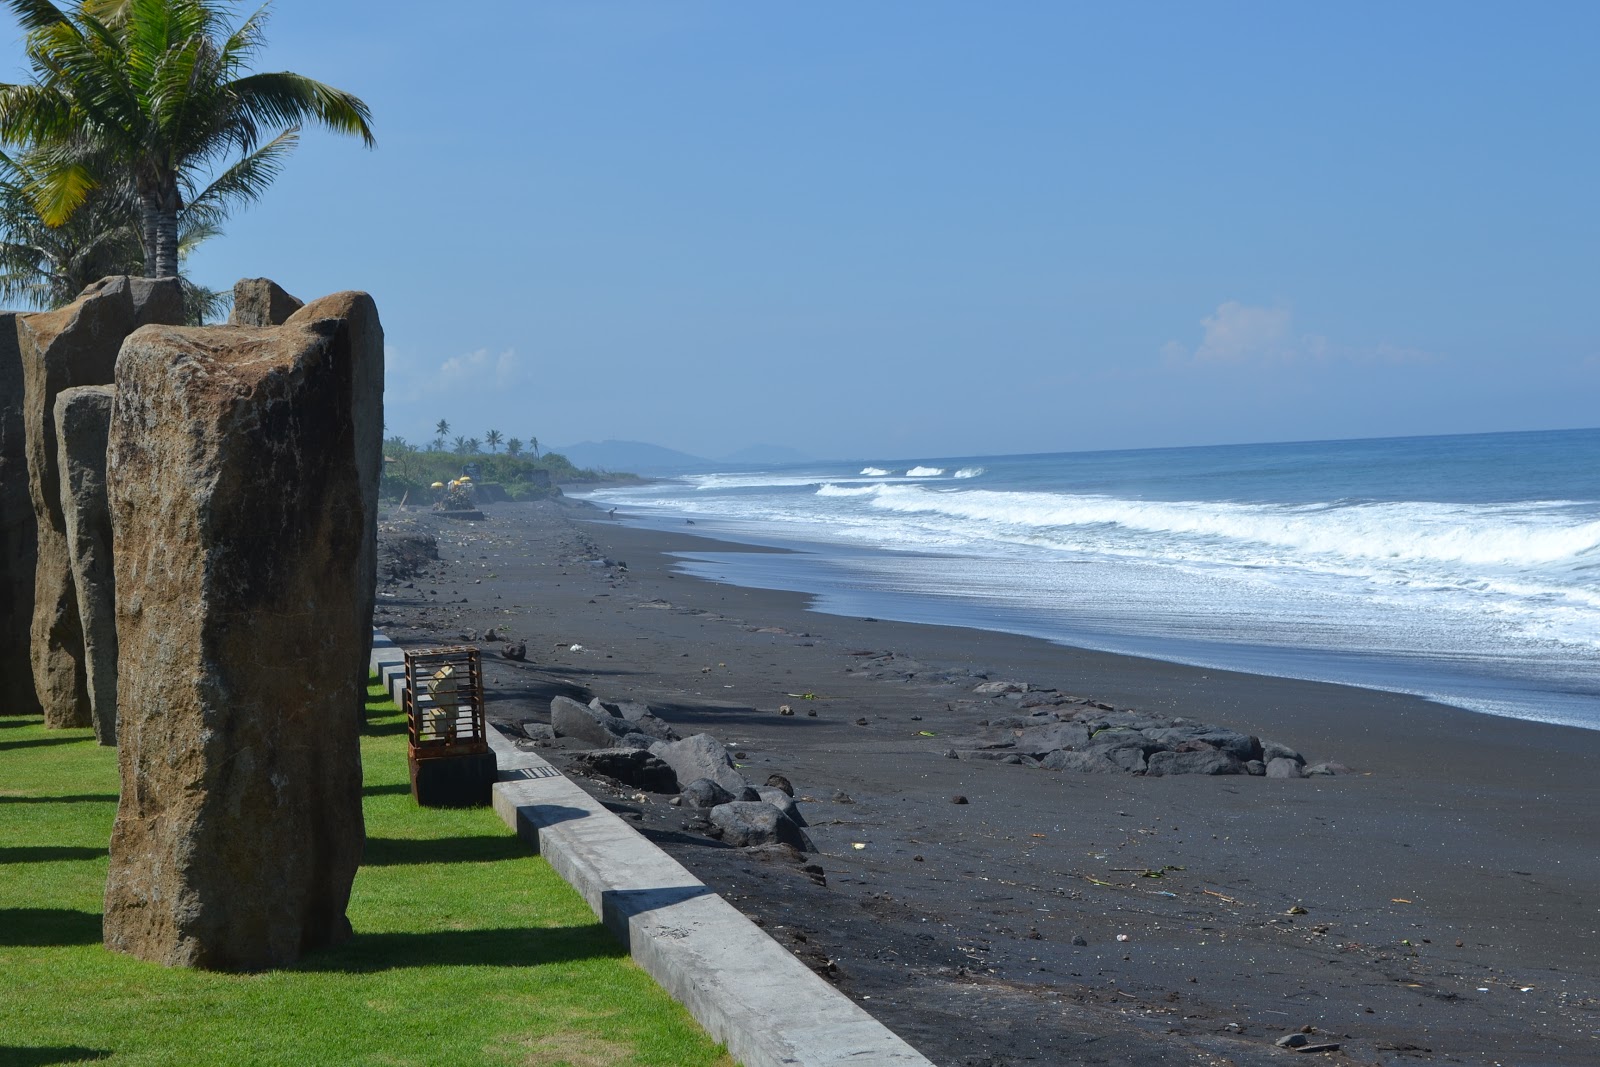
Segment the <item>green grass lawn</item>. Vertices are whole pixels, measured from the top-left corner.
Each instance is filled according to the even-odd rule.
[[[101,946],[102,894],[118,788],[115,752],[95,745],[89,730],[45,731],[37,718],[0,718],[0,1067],[110,1060],[118,1064],[465,1065],[731,1067],[732,1060],[628,957],[575,893],[488,810],[420,810],[409,797],[403,720],[375,689],[363,744],[367,849],[348,911],[357,935],[343,947],[315,954],[293,969],[244,976],[172,969],[109,952]]]

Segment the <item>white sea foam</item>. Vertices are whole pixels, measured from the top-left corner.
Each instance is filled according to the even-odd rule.
[[[873,477],[885,477],[891,473],[886,469],[873,466],[866,466],[859,473],[864,476]]]
[[[944,474],[944,468],[940,468],[920,465],[913,467],[906,471],[906,477],[911,478],[923,478],[940,476]]]
[[[954,473],[953,477],[959,479],[965,479],[974,478],[980,476],[986,472],[986,468],[979,466],[960,468]]]

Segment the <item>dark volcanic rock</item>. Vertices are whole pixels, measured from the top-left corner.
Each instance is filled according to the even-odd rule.
[[[1101,752],[1082,752],[1058,750],[1047,754],[1041,760],[1041,766],[1050,770],[1072,771],[1083,773],[1124,773],[1124,769],[1109,759]]]
[[[709,778],[701,777],[683,785],[680,792],[684,804],[698,808],[710,808],[736,800],[735,795]]]
[[[1090,731],[1086,725],[1074,722],[1064,723],[1052,723],[1026,727],[1016,736],[1015,745],[1019,751],[1039,756],[1058,749],[1075,749],[1087,744],[1090,739]]]
[[[1270,741],[1261,741],[1262,753],[1261,759],[1269,765],[1273,759],[1285,758],[1303,766],[1306,760],[1300,753],[1284,745]]]
[[[724,843],[740,847],[776,844],[789,845],[803,852],[815,851],[814,846],[802,829],[771,804],[763,801],[735,801],[712,807],[709,816],[712,826],[718,830]]]
[[[1164,751],[1154,753],[1147,760],[1147,775],[1154,776],[1190,774],[1208,775],[1245,774],[1243,763],[1228,753],[1217,749],[1180,752]]]
[[[58,310],[19,317],[17,334],[24,379],[24,406],[29,488],[37,534],[33,617],[31,627],[32,664],[35,689],[49,727],[91,726],[92,718],[84,660],[83,636],[67,546],[65,520],[61,505],[54,401],[62,390],[80,385],[111,385],[120,345],[137,328],[146,324],[182,322],[182,298],[176,279],[153,280],[115,275],[88,286],[74,302]]]
[[[589,703],[592,709],[603,711],[612,716],[623,720],[631,726],[633,732],[645,734],[657,740],[672,741],[680,739],[678,733],[667,723],[655,715],[647,705],[635,701],[605,702],[596,698]]]
[[[755,793],[759,799],[773,805],[798,826],[804,827],[808,824],[801,814],[795,801],[791,795],[776,787],[755,787]]]
[[[678,779],[672,769],[645,748],[614,748],[574,754],[571,760],[572,766],[585,774],[610,778],[636,788],[659,793],[674,793],[678,791]]]
[[[1261,743],[1257,738],[1234,731],[1223,729],[1211,729],[1197,735],[1197,739],[1205,742],[1243,762],[1262,759],[1263,753]]]
[[[35,715],[43,713],[34,686],[30,653],[37,557],[37,525],[29,492],[24,405],[24,385],[21,356],[17,338],[18,314],[0,311],[0,715]]]
[[[1290,758],[1279,756],[1267,761],[1265,771],[1265,776],[1271,778],[1281,778],[1298,779],[1303,777],[1302,767],[1300,763]]]
[[[345,911],[364,842],[358,724],[364,701],[370,631],[371,533],[363,495],[370,435],[379,429],[356,415],[379,408],[382,375],[362,366],[338,320],[320,319],[276,327],[142,328],[125,342],[119,359],[108,463],[117,591],[120,800],[111,839],[103,924],[106,947],[163,963],[234,971],[279,967],[351,936]]]
[[[69,560],[83,634],[87,684],[96,737],[101,745],[115,745],[117,648],[113,562],[111,548],[112,535],[106,485],[106,462],[113,395],[112,386],[83,386],[63,390],[57,397],[54,414],[57,432],[60,491]]]
[[[713,735],[701,733],[679,741],[653,743],[649,749],[674,769],[680,782],[691,782],[699,778],[709,778],[738,798],[751,786],[748,780],[737,770],[723,745]]]
[[[622,737],[634,732],[628,722],[604,710],[585,705],[564,696],[555,696],[551,702],[551,723],[557,736],[573,738],[600,748],[615,746]]]

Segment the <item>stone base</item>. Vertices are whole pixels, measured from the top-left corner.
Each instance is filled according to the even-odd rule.
[[[408,757],[413,797],[420,806],[439,807],[470,807],[491,805],[492,787],[498,776],[497,760],[492,751],[451,756],[427,758]]]

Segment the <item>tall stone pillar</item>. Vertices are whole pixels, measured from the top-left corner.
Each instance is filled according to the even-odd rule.
[[[363,700],[370,611],[364,562],[369,525],[363,485],[372,429],[358,412],[379,410],[382,372],[361,365],[351,321],[325,315],[274,327],[146,328],[127,339],[118,364],[109,456],[119,655],[119,756],[122,790],[111,842],[104,925],[107,947],[169,964],[238,971],[280,966],[351,934],[345,910],[363,846],[358,719]]]
[[[111,384],[118,351],[124,338],[142,324],[182,322],[182,298],[177,279],[156,280],[115,276],[90,285],[73,303],[55,311],[19,316],[18,338],[24,379],[24,415],[29,486],[38,535],[31,634],[33,678],[47,727],[86,727],[92,724],[81,622],[70,568],[64,515],[61,504],[54,406],[58,393],[73,386]]]
[[[37,549],[37,526],[28,487],[23,370],[17,335],[17,312],[0,312],[0,715],[39,715],[43,711],[35,691],[30,651]]]
[[[54,411],[61,481],[60,490],[70,568],[83,635],[88,692],[97,741],[104,746],[116,744],[116,694],[117,642],[114,611],[114,579],[106,478],[109,426],[113,397],[112,386],[81,386],[63,390],[56,398]]]

